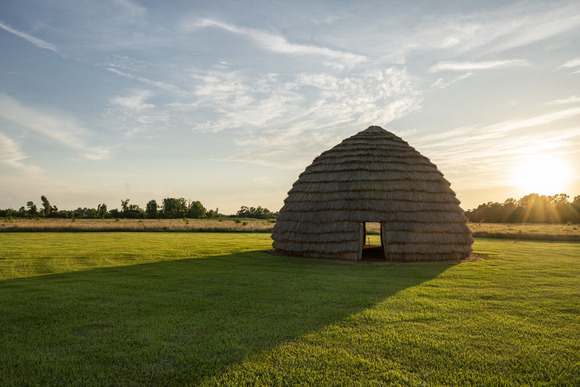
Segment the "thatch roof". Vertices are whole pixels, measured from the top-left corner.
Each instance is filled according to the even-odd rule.
[[[473,241],[465,218],[454,193],[437,167],[399,137],[377,126],[372,126],[318,156],[299,177],[289,192],[272,233],[274,250],[282,254],[355,260],[360,260],[364,235],[363,222],[380,222],[382,226],[382,237],[386,259],[394,261],[423,261],[461,259],[470,254]]]

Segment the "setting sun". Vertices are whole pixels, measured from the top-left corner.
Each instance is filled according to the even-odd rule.
[[[536,156],[538,157],[529,158],[521,162],[516,168],[514,174],[515,183],[524,193],[534,193],[546,195],[551,195],[565,192],[569,181],[571,177],[571,170],[567,163],[559,158],[551,156]]]

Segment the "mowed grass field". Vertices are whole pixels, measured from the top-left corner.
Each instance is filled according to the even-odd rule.
[[[580,243],[477,239],[474,248],[490,257],[476,262],[375,265],[273,256],[264,252],[271,246],[270,234],[200,233],[0,233],[0,385],[366,385],[580,385]]]

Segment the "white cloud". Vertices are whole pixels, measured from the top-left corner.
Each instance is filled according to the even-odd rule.
[[[547,102],[546,105],[560,105],[569,104],[580,103],[580,97],[579,97],[576,95],[561,99],[559,99]]]
[[[33,165],[28,165],[22,162],[24,160],[29,157],[24,155],[19,144],[7,136],[0,132],[0,163],[7,165],[19,171],[28,174],[37,174],[42,170],[38,167]]]
[[[125,70],[136,72],[140,72],[148,69],[154,67],[154,64],[149,62],[129,57],[125,55],[107,55],[102,63],[98,63],[97,66],[102,66],[108,68],[119,68]]]
[[[432,73],[444,71],[464,71],[487,70],[526,66],[530,64],[527,60],[515,59],[513,60],[492,61],[476,62],[440,62],[432,66],[428,71]]]
[[[400,67],[393,67],[383,70],[367,71],[345,77],[338,77],[327,74],[300,74],[282,83],[276,76],[270,76],[269,81],[263,80],[260,89],[267,91],[264,95],[255,94],[244,82],[239,86],[237,99],[248,95],[253,98],[244,99],[245,103],[235,104],[235,109],[218,94],[218,98],[205,100],[221,113],[218,119],[198,126],[196,130],[215,131],[238,128],[243,129],[243,136],[236,138],[236,143],[243,150],[228,159],[234,161],[241,161],[264,165],[272,165],[285,169],[296,169],[312,160],[313,156],[340,141],[343,136],[351,135],[373,124],[385,126],[391,121],[404,115],[418,107],[420,96],[412,87],[405,69]]]
[[[571,109],[560,110],[547,113],[523,120],[503,122],[486,127],[486,131],[493,132],[507,132],[515,130],[533,127],[552,123],[578,115],[580,115],[580,108],[569,108]]]
[[[321,56],[333,60],[337,60],[348,65],[355,65],[369,60],[365,56],[342,51],[335,50],[324,47],[303,44],[299,44],[288,42],[284,37],[266,32],[256,29],[236,26],[226,23],[210,19],[202,19],[186,26],[187,30],[200,28],[215,27],[223,29],[230,32],[248,37],[261,47],[269,51],[274,52],[293,55],[308,55]]]
[[[143,77],[137,76],[118,70],[115,68],[107,68],[108,71],[126,78],[130,79],[162,89],[169,91],[180,91],[179,87],[160,81],[154,81]]]
[[[259,128],[267,125],[281,128],[294,126],[298,122],[315,122],[313,128],[320,127],[329,122],[337,124],[348,122],[359,123],[364,126],[368,123],[387,123],[416,107],[416,96],[404,70],[399,68],[391,68],[384,70],[374,70],[352,75],[348,77],[338,77],[327,74],[299,74],[293,78],[283,81],[272,75],[262,78],[259,84],[250,79],[244,79],[232,73],[215,73],[199,78],[203,81],[196,90],[196,94],[201,98],[197,107],[212,108],[217,114],[217,119],[201,123],[196,129],[215,131],[240,127]]]
[[[485,189],[501,185],[511,185],[511,177],[510,170],[516,161],[524,155],[531,154],[557,153],[564,154],[578,152],[578,140],[580,136],[580,127],[564,127],[564,120],[580,115],[580,108],[571,108],[546,113],[518,120],[501,122],[484,126],[467,126],[432,135],[411,137],[408,142],[432,160],[454,185],[454,189]]]
[[[522,3],[514,5],[510,10],[514,12],[500,19],[502,24],[497,23],[495,26],[502,34],[496,38],[494,44],[496,48],[488,47],[493,51],[504,51],[532,44],[566,32],[572,29],[577,28],[580,23],[580,17],[578,6],[574,2],[560,6],[557,2],[553,8],[546,8],[544,4],[538,3]]]
[[[580,58],[576,58],[576,59],[571,60],[563,64],[561,67],[566,68],[571,68],[580,67]]]
[[[580,73],[580,69],[576,69],[578,68],[580,67],[580,58],[576,58],[565,63],[561,66],[559,67],[562,68],[571,69],[575,69],[571,74],[578,74]]]
[[[8,32],[13,34],[27,41],[40,48],[46,49],[51,51],[58,52],[54,45],[43,40],[32,36],[24,32],[15,29],[0,20],[0,27]]]
[[[562,120],[573,117],[580,114],[580,108],[570,108],[551,112],[524,119],[509,121],[505,121],[485,126],[480,126],[476,125],[461,127],[443,132],[425,136],[422,136],[416,140],[424,148],[436,148],[440,147],[461,148],[469,149],[470,152],[473,147],[484,147],[479,141],[501,139],[505,138],[511,132],[523,129],[528,130],[532,128],[555,123]],[[482,150],[476,152],[479,156]]]
[[[81,139],[80,135],[85,136],[90,134],[89,131],[79,126],[70,118],[60,117],[44,113],[32,108],[25,106],[18,101],[4,94],[0,93],[0,117],[13,122],[27,129],[33,130],[37,133],[62,145],[76,150],[88,159],[97,160],[104,158],[108,155],[109,151],[100,147],[92,147],[88,145]]]
[[[145,102],[145,100],[151,97],[152,93],[146,90],[139,91],[135,91],[132,95],[123,97],[121,96],[117,96],[113,98],[108,102],[115,104],[127,109],[135,111],[141,111],[145,109],[155,108],[155,105]]]
[[[432,87],[442,89],[448,87],[453,84],[457,82],[468,78],[474,75],[474,73],[473,72],[469,72],[458,76],[451,79],[439,78],[432,84]]]
[[[554,2],[550,3],[530,2],[517,2],[517,3],[495,6],[483,11],[464,11],[456,13],[443,12],[435,17],[431,15],[416,15],[402,16],[399,22],[400,28],[394,28],[383,34],[372,34],[377,20],[369,20],[368,27],[357,34],[352,34],[350,29],[335,29],[332,36],[326,36],[324,40],[339,46],[346,44],[359,48],[362,53],[382,53],[383,59],[402,63],[406,63],[414,52],[428,52],[431,57],[440,57],[442,52],[445,58],[469,58],[476,61],[518,48],[532,45],[565,34],[572,34],[580,25],[580,7],[578,2]],[[562,38],[572,41],[568,36]]]

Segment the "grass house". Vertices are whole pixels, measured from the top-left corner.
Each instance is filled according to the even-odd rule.
[[[467,257],[472,250],[473,238],[454,192],[435,165],[399,137],[377,126],[371,126],[318,156],[299,177],[289,192],[272,233],[273,247],[276,253],[287,255],[348,260],[362,260],[368,258],[390,261],[431,261],[458,260]],[[365,246],[367,226],[371,222],[380,224],[381,246]]]

